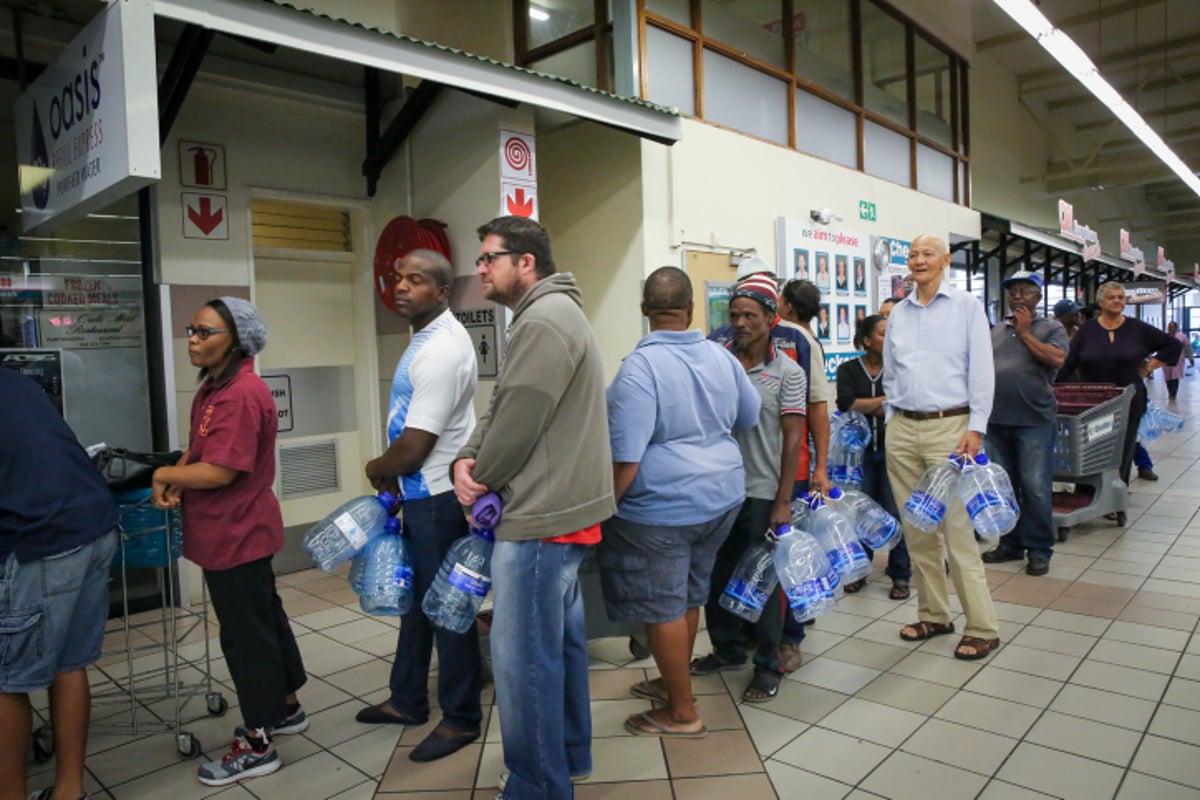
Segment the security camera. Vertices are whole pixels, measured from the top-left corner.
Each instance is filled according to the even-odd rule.
[[[827,225],[834,221],[842,222],[842,218],[831,209],[826,207],[826,208],[815,209],[810,211],[810,216],[813,221],[823,225]]]

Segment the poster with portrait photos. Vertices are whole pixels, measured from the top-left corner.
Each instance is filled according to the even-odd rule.
[[[858,324],[864,320],[869,314],[867,306],[864,304],[856,304],[854,307],[854,313],[853,324],[856,330]]]
[[[876,307],[877,283],[878,274],[871,259],[871,238],[869,234],[833,225],[821,225],[807,219],[779,217],[777,221],[777,260],[781,279],[794,278],[801,252],[809,270],[809,278],[822,294],[817,316],[812,322],[812,328],[825,351],[825,368],[827,377],[834,381],[839,363],[859,355],[853,346],[854,322],[858,307],[862,306],[867,313],[873,313]],[[841,330],[837,329],[840,313],[842,322]]]

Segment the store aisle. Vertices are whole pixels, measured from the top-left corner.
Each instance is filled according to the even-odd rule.
[[[654,672],[651,661],[632,661],[624,640],[608,639],[591,643],[595,772],[576,792],[578,800],[647,800],[883,798],[1192,798],[1200,794],[1200,638],[1195,633],[1200,603],[1200,488],[1193,471],[1200,456],[1200,430],[1191,422],[1182,434],[1150,444],[1160,482],[1134,482],[1127,529],[1105,521],[1077,528],[1056,553],[1048,577],[1030,578],[1015,563],[987,569],[1002,623],[1003,648],[981,664],[951,658],[956,636],[909,644],[898,639],[899,626],[915,618],[915,598],[902,606],[886,599],[887,580],[876,580],[818,622],[805,644],[806,665],[786,682],[776,702],[751,707],[737,702],[750,671],[697,681],[700,711],[712,732],[705,740],[663,741],[626,735],[620,722],[645,705],[627,694],[629,685]],[[127,710],[98,707],[88,761],[92,798],[190,800],[203,797],[305,800],[492,800],[503,760],[496,714],[483,740],[438,763],[416,765],[405,756],[427,730],[371,727],[352,721],[360,704],[383,700],[396,623],[364,616],[341,578],[310,571],[281,578],[282,592],[312,677],[301,697],[313,720],[308,732],[278,742],[286,766],[278,774],[215,792],[195,782],[195,761],[181,761],[170,736],[131,737],[98,731]],[[210,719],[199,703],[189,716],[209,758],[224,752],[236,714]],[[1182,385],[1178,410],[1194,421],[1200,408],[1200,388],[1193,377]],[[31,790],[44,785],[50,765],[31,765]],[[118,661],[95,671],[97,683],[125,668]],[[1151,398],[1164,400],[1162,380],[1151,382]],[[223,660],[215,660],[214,676],[227,683]],[[147,711],[164,713],[161,702]]]

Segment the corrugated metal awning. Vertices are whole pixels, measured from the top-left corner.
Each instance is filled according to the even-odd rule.
[[[677,112],[637,99],[619,97],[574,82],[401,35],[394,34],[268,0],[154,0],[157,15],[233,35],[241,36],[492,96],[559,111],[617,128],[665,144],[672,144],[682,138],[682,124]]]

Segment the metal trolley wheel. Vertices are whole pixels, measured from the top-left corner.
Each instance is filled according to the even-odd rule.
[[[32,743],[33,755],[36,762],[40,764],[48,762],[54,756],[55,748],[52,727],[48,724],[43,724],[33,731],[32,738]]]
[[[207,709],[210,716],[219,717],[224,716],[229,708],[229,704],[222,694],[215,692],[208,692],[205,696]]]
[[[180,757],[187,759],[194,759],[201,755],[202,751],[200,743],[193,734],[184,732],[177,735],[177,747]]]

